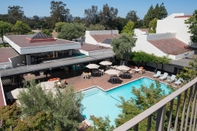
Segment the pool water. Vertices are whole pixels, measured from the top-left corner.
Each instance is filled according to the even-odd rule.
[[[83,116],[87,119],[92,123],[91,119],[90,121],[90,116],[93,115],[97,117],[102,117],[109,116],[110,122],[111,125],[115,125],[114,119],[118,117],[118,116],[121,112],[121,109],[116,106],[117,104],[121,104],[120,97],[121,95],[125,100],[129,100],[132,96],[133,99],[136,96],[131,93],[132,89],[132,87],[134,87],[138,89],[143,85],[148,87],[153,83],[155,83],[155,81],[151,79],[144,77],[126,84],[125,84],[113,89],[106,92],[101,90],[98,88],[94,88],[83,91],[84,97],[83,101],[82,99],[82,104],[84,105]],[[165,92],[167,95],[169,92],[169,90],[165,84],[161,83],[161,87]]]

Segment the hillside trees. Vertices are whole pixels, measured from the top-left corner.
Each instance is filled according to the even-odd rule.
[[[62,1],[51,1],[51,8],[50,6],[51,12],[50,11],[51,17],[51,19],[50,17],[53,26],[55,26],[55,23],[60,22],[66,22],[70,21],[70,20],[72,16],[71,17],[70,12],[68,8],[64,8],[66,7],[66,3],[65,5]]]
[[[74,39],[79,38],[85,35],[85,28],[84,24],[78,23],[67,23],[62,27],[61,31],[58,36],[60,38],[71,40]]]
[[[17,6],[9,6],[8,9],[8,22],[12,24],[15,24],[17,22],[15,21],[21,20],[19,21],[23,20],[24,16],[24,12],[23,9],[22,11],[23,7]]]
[[[92,6],[90,9],[85,9],[84,12],[85,17],[84,20],[87,27],[89,27],[92,23],[94,25],[99,23],[99,16],[98,7],[93,5]]]
[[[26,34],[31,31],[31,29],[28,24],[25,23],[21,21],[17,21],[13,27],[12,28],[13,32],[15,32],[15,34]]]
[[[104,27],[105,25],[105,29],[114,29],[116,26],[115,20],[116,20],[118,12],[118,9],[113,7],[108,6],[108,4],[104,4],[106,5],[103,5],[103,7],[99,14],[100,22]]]

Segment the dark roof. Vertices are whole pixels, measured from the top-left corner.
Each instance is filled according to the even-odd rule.
[[[0,63],[7,62],[9,62],[9,58],[20,55],[14,50],[15,49],[8,47],[4,47],[6,48],[0,48]]]
[[[138,29],[144,32],[147,32],[148,34],[148,28],[140,28]]]
[[[176,16],[173,18],[188,18],[192,16],[193,15],[185,15],[181,16]]]
[[[50,38],[54,38],[41,32],[37,32],[37,33],[27,36],[29,38],[33,39],[37,39],[40,38],[38,39],[43,38],[41,39]]]
[[[109,38],[105,39],[102,43],[111,44],[112,40],[113,39],[107,39]]]
[[[112,39],[120,36],[118,35],[120,34],[102,34],[100,35],[90,35],[98,42],[102,42],[106,39]]]
[[[149,42],[160,50],[167,54],[177,55],[180,54],[185,53],[190,51],[192,50],[188,48],[188,45],[181,41],[175,38],[171,38],[169,39],[164,39],[152,40],[148,40],[148,42]]]
[[[8,38],[20,47],[25,47],[40,46],[54,45],[63,44],[72,44],[72,43],[74,44],[75,42],[67,40],[59,39],[58,39],[54,41],[41,41],[33,42],[33,43],[26,39],[27,36],[28,38],[28,35],[7,35],[9,36],[5,36]]]
[[[102,47],[98,45],[89,44],[87,43],[83,43],[80,49],[87,51],[101,50],[104,49],[110,49],[106,47]]]

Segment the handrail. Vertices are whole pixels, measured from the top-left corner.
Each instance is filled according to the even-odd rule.
[[[165,105],[173,99],[185,91],[192,86],[197,83],[197,78],[194,79],[188,83],[186,84],[182,87],[166,97],[157,103],[141,113],[133,118],[122,125],[118,127],[113,131],[125,131],[136,125],[143,120]]]

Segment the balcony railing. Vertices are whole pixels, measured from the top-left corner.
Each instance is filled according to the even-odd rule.
[[[195,79],[185,85],[171,94],[166,97],[140,114],[135,117],[122,125],[116,128],[114,131],[121,131],[132,130],[136,131],[140,130],[139,128],[140,124],[143,121],[147,120],[147,122],[146,131],[153,131],[151,130],[160,131],[197,131],[197,99],[196,101],[197,93],[197,78],[195,78]],[[155,125],[153,126],[151,121],[155,119]],[[166,114],[166,111],[168,111],[168,114]],[[167,105],[169,104],[170,106]],[[165,108],[168,107],[170,108]],[[166,118],[167,115],[167,120]]]

